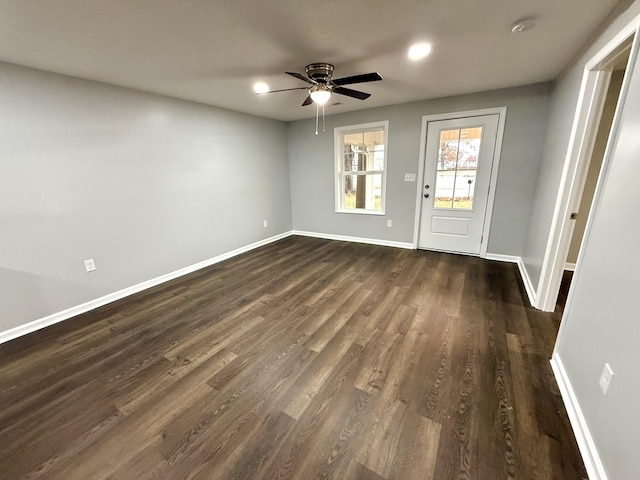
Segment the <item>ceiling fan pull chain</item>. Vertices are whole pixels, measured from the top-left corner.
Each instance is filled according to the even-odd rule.
[[[316,122],[315,131],[315,135],[318,135],[318,124],[319,110],[319,106],[316,102]]]
[[[322,104],[322,112],[323,128],[323,132],[325,132],[325,104]]]

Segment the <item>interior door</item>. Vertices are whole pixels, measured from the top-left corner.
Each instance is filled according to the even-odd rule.
[[[471,254],[480,254],[484,223],[498,124],[499,114],[428,122],[422,198],[420,232],[418,244],[419,248]]]

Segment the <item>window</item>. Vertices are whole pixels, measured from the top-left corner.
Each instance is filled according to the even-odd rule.
[[[384,214],[385,206],[387,134],[388,128],[388,122],[381,122],[335,128],[336,212],[374,214]]]
[[[476,127],[441,131],[438,156],[434,204],[434,208],[441,209],[464,210],[473,210],[475,184],[483,127]]]

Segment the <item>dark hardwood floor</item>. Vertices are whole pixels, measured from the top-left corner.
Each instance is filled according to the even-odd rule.
[[[335,479],[581,479],[587,477],[548,361],[552,350],[561,313],[545,314],[529,307],[515,265],[441,253],[405,250],[298,237],[291,237],[0,346],[0,477],[4,479]]]

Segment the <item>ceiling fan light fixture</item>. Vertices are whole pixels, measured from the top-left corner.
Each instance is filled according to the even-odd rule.
[[[261,94],[268,93],[270,90],[269,86],[266,83],[262,82],[258,82],[253,85],[253,89],[256,94]]]
[[[327,103],[331,97],[331,91],[326,87],[322,86],[318,86],[310,91],[310,96],[314,103],[319,105],[323,105]]]
[[[412,45],[409,49],[407,54],[409,59],[413,61],[418,61],[423,59],[427,57],[431,53],[432,47],[429,43],[422,42],[418,43]]]

